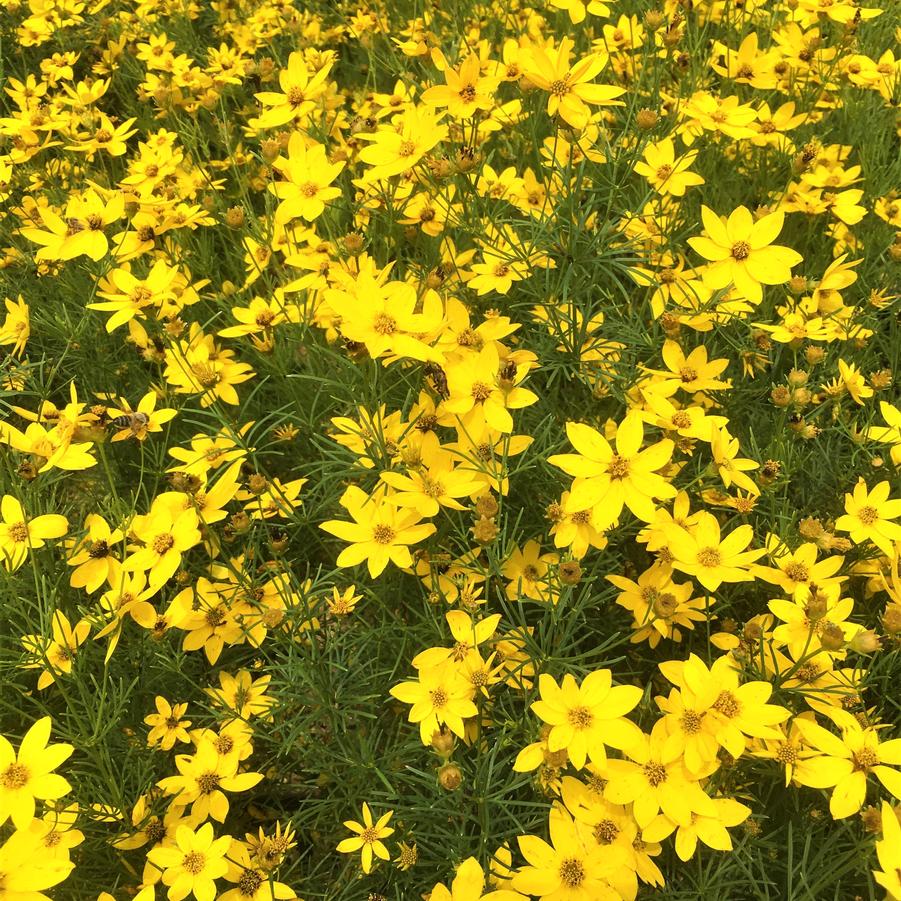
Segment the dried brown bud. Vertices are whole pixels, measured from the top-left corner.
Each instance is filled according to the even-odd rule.
[[[563,584],[571,586],[578,584],[582,576],[582,570],[580,564],[576,561],[567,561],[559,565],[559,572],[560,580]]]
[[[460,767],[452,763],[447,763],[440,768],[438,772],[438,780],[440,785],[447,791],[455,791],[461,786],[463,779],[463,775]]]

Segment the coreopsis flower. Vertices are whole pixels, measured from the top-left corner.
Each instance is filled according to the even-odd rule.
[[[147,572],[150,587],[160,587],[174,575],[181,562],[183,554],[201,541],[198,516],[195,510],[188,509],[173,515],[173,511],[161,506],[144,516],[137,517],[132,522],[130,532],[140,543],[122,564],[126,572]]]
[[[332,184],[344,167],[344,161],[329,163],[324,145],[315,142],[311,143],[301,132],[295,131],[290,138],[287,149],[287,157],[280,157],[272,164],[274,169],[282,174],[284,179],[270,183],[269,191],[280,201],[275,214],[276,226],[300,217],[309,222],[319,217],[325,209],[326,203],[342,195],[340,189]]]
[[[354,853],[360,850],[363,873],[371,873],[374,856],[386,861],[390,859],[390,854],[381,840],[393,834],[395,830],[387,825],[393,815],[393,811],[389,811],[381,816],[378,820],[374,821],[368,803],[364,802],[362,806],[363,823],[350,820],[344,822],[344,826],[356,835],[340,841],[336,850],[342,853]]]
[[[287,884],[271,879],[269,873],[252,859],[247,844],[238,840],[233,840],[228,852],[227,858],[229,866],[223,878],[234,887],[218,895],[217,901],[292,901],[297,897],[295,893]]]
[[[844,556],[833,555],[817,561],[818,548],[815,542],[805,542],[792,552],[774,535],[770,535],[767,540],[767,550],[775,566],[754,565],[754,575],[778,586],[797,602],[806,598],[815,584],[818,591],[827,591],[831,588],[840,586],[846,578],[836,575],[844,563]]]
[[[533,404],[539,399],[535,393],[521,386],[529,371],[529,363],[516,363],[512,360],[502,365],[495,343],[487,343],[477,354],[471,354],[447,367],[447,383],[449,396],[443,403],[445,411],[461,417],[464,431],[469,430],[473,422],[477,424],[483,421],[491,428],[505,434],[511,433],[513,429],[513,419],[510,410],[523,408]]]
[[[747,524],[739,526],[723,539],[717,517],[703,510],[690,530],[674,525],[664,527],[668,548],[673,557],[672,564],[673,568],[694,576],[701,585],[710,591],[714,591],[724,582],[753,581],[749,566],[765,553],[765,549],[745,550],[754,538],[753,527]]]
[[[805,761],[804,772],[796,772],[795,778],[803,784],[818,788],[832,787],[830,811],[835,819],[842,819],[860,810],[866,798],[868,777],[872,774],[896,799],[901,799],[901,770],[895,768],[901,766],[901,738],[880,741],[877,730],[872,727],[863,727],[853,715],[841,709],[831,709],[827,713],[841,731],[841,738],[811,720],[797,718],[794,723],[806,742],[821,754]]]
[[[0,329],[0,345],[12,346],[10,352],[21,358],[31,333],[30,309],[20,293],[15,302],[7,297],[4,301],[7,313]]]
[[[27,830],[35,815],[35,800],[56,800],[67,794],[72,788],[64,778],[53,771],[72,755],[74,749],[71,745],[63,743],[48,745],[52,724],[51,718],[47,716],[35,722],[24,735],[17,754],[7,739],[0,734],[0,826],[10,818],[17,830]],[[0,887],[9,888],[6,883],[0,881]]]
[[[726,851],[734,850],[728,829],[739,825],[746,820],[751,813],[751,808],[731,798],[713,798],[715,813],[711,815],[696,814],[688,824],[677,824],[663,814],[659,815],[642,830],[642,841],[660,842],[675,831],[676,835],[674,844],[677,855],[683,861],[689,861],[696,852],[698,841],[715,850]]]
[[[383,572],[389,561],[402,568],[413,566],[409,546],[431,536],[437,529],[432,523],[421,523],[420,513],[390,504],[382,497],[368,495],[357,486],[351,486],[344,493],[340,502],[354,521],[330,520],[321,524],[320,528],[351,544],[338,554],[337,566],[353,566],[366,560],[370,575],[373,579]]]
[[[571,674],[565,674],[560,685],[549,675],[544,673],[539,676],[540,699],[531,705],[533,712],[552,727],[548,737],[548,747],[551,752],[566,750],[570,761],[577,770],[583,769],[587,759],[599,766],[606,762],[605,744],[622,751],[641,738],[641,730],[624,716],[637,706],[643,694],[642,689],[630,685],[613,686],[611,670],[603,669],[590,673],[579,685]]]
[[[901,466],[901,408],[884,401],[880,405],[880,411],[885,422],[885,426],[871,426],[864,431],[868,439],[878,442],[888,443],[892,445],[890,455],[893,463],[897,466]]]
[[[669,439],[663,439],[640,451],[644,433],[642,417],[638,412],[629,412],[616,430],[615,448],[598,431],[582,423],[568,422],[566,426],[567,435],[578,454],[554,454],[547,460],[574,478],[564,510],[569,513],[592,509],[596,511],[595,528],[606,528],[618,520],[625,505],[640,519],[646,522],[653,521],[656,508],[655,499],[675,497],[676,491],[657,471],[666,465],[672,454],[674,443]]]
[[[856,403],[862,405],[865,400],[873,396],[874,390],[866,384],[863,374],[853,363],[848,364],[845,360],[839,359],[839,375],[841,384]]]
[[[449,890],[444,884],[436,884],[429,897],[429,901],[525,901],[525,897],[517,892],[507,889],[499,889],[483,894],[486,880],[482,869],[475,857],[469,857],[457,867],[454,879]]]
[[[176,755],[176,766],[180,775],[166,777],[157,783],[166,794],[175,796],[172,802],[180,806],[192,805],[191,814],[201,822],[210,817],[222,824],[229,811],[229,802],[224,792],[239,792],[246,791],[258,784],[263,778],[263,774],[254,772],[238,772],[239,758],[235,755],[222,755],[211,741],[199,741],[194,754]]]
[[[44,547],[45,540],[64,536],[68,530],[68,522],[64,516],[57,514],[46,514],[31,518],[27,518],[21,503],[11,495],[4,495],[0,504],[0,514],[3,518],[0,522],[0,554],[5,569],[15,572],[26,560],[30,549]]]
[[[119,398],[119,406],[108,408],[107,412],[117,429],[110,440],[114,442],[133,438],[142,442],[152,433],[162,433],[163,425],[170,421],[178,414],[174,408],[163,408],[157,409],[156,405],[159,398],[157,392],[151,390],[142,396],[135,410],[124,398]]]
[[[604,769],[604,777],[607,781],[603,797],[616,804],[633,804],[633,813],[640,828],[646,828],[661,811],[674,823],[689,825],[694,815],[715,816],[716,811],[711,799],[699,785],[699,776],[692,775],[685,765],[677,744],[669,741],[666,726],[663,720],[658,720],[649,736],[644,736],[625,751],[627,760],[609,759]]]
[[[457,736],[463,738],[465,734],[464,719],[476,716],[479,712],[473,700],[475,693],[474,687],[451,662],[419,670],[418,680],[402,682],[391,689],[389,693],[403,703],[412,705],[408,718],[409,722],[419,724],[421,742],[426,746],[430,744],[435,733],[444,725]]]
[[[72,197],[67,204],[62,217],[48,207],[42,206],[38,208],[38,213],[46,229],[30,226],[21,229],[21,234],[32,242],[42,245],[35,255],[35,260],[68,261],[84,254],[96,262],[106,255],[109,249],[109,242],[103,230],[107,225],[122,218],[125,211],[124,195],[118,191],[113,192],[107,202],[94,189],[89,189],[81,196]]]
[[[888,892],[888,898],[893,899],[901,898],[901,869],[897,866],[901,857],[901,824],[895,811],[890,803],[883,801],[881,814],[882,832],[882,838],[876,842],[876,851],[881,871],[874,871],[873,875],[876,882]]]
[[[892,521],[901,517],[901,499],[889,499],[891,489],[889,481],[885,480],[879,483],[870,491],[863,479],[859,479],[852,492],[845,494],[845,514],[837,518],[835,526],[836,530],[848,532],[852,541],[857,545],[869,540],[890,558],[894,555],[894,543],[901,540],[901,525]]]
[[[763,297],[762,284],[773,285],[785,283],[791,278],[791,268],[804,260],[802,256],[790,248],[772,244],[783,227],[784,213],[779,211],[767,214],[755,222],[750,211],[742,205],[731,213],[727,220],[718,216],[705,205],[701,209],[705,234],[701,237],[688,238],[688,244],[709,262],[702,272],[703,280],[714,289],[723,289],[731,284],[752,303],[760,303]]]
[[[550,0],[552,6],[567,12],[573,24],[579,24],[585,20],[586,12],[598,17],[606,17],[610,15],[610,7],[605,0],[589,0],[585,2],[581,0]]]
[[[521,548],[515,547],[501,568],[501,574],[507,579],[506,594],[510,600],[520,600],[526,598],[543,602],[550,600],[556,604],[560,594],[550,586],[549,579],[551,566],[559,562],[559,555],[555,553],[542,554],[539,542],[531,538]]]
[[[457,499],[469,497],[481,492],[482,485],[473,478],[472,474],[455,465],[455,457],[448,451],[432,448],[432,453],[425,457],[416,468],[410,468],[407,474],[396,472],[383,472],[380,478],[396,492],[386,498],[388,502],[399,507],[417,510],[425,517],[435,517],[442,507],[457,510],[466,509]]]
[[[92,513],[85,518],[85,527],[89,530],[82,539],[73,542],[67,565],[77,567],[71,574],[69,584],[73,587],[85,589],[88,593],[92,593],[105,583],[114,585],[121,570],[121,562],[115,554],[115,546],[123,541],[124,535],[120,529],[111,529],[103,517]]]
[[[106,323],[106,332],[111,333],[134,318],[146,319],[148,309],[159,315],[166,303],[176,298],[177,281],[181,277],[178,268],[170,266],[163,260],[157,260],[144,278],[140,278],[133,273],[129,265],[114,269],[98,282],[97,296],[105,299],[101,302],[91,302],[86,305],[88,309],[96,309],[112,314]]]
[[[422,101],[430,106],[446,108],[450,116],[459,119],[469,118],[477,112],[490,110],[494,105],[494,93],[500,80],[497,75],[481,75],[481,60],[477,54],[469,54],[456,70],[448,65],[439,53],[437,60],[443,70],[446,84],[432,86],[422,93]]]
[[[411,169],[431,150],[447,137],[448,127],[440,121],[443,114],[436,115],[428,109],[411,108],[402,115],[394,126],[383,126],[375,133],[362,133],[357,136],[371,142],[358,153],[361,160],[371,167],[365,174],[365,181],[370,182],[401,174]]]
[[[662,194],[683,197],[688,187],[704,184],[705,180],[698,174],[688,171],[698,155],[698,150],[691,150],[676,159],[674,142],[668,137],[657,142],[648,144],[645,148],[642,160],[635,164],[634,171],[645,178],[654,189]]]
[[[270,674],[262,675],[254,679],[248,670],[241,670],[233,676],[222,669],[218,674],[219,688],[206,688],[205,692],[217,707],[221,707],[233,714],[236,719],[247,720],[256,715],[264,719],[271,718],[270,709],[275,703],[275,699],[266,693],[272,678]]]
[[[598,843],[586,825],[574,820],[562,806],[554,805],[549,816],[550,844],[537,836],[524,835],[517,838],[521,853],[528,863],[513,876],[512,889],[549,901],[559,899],[569,901],[619,901],[622,897],[611,883],[625,862],[626,853],[616,846],[606,846]]]
[[[549,116],[559,115],[564,122],[576,129],[582,129],[587,125],[591,116],[590,106],[623,105],[615,99],[625,94],[625,89],[611,85],[595,84],[591,82],[608,63],[607,54],[600,52],[591,54],[571,66],[570,57],[574,42],[565,36],[554,51],[533,44],[524,61],[523,73],[530,82],[540,89],[548,93],[547,110]]]
[[[174,747],[176,741],[190,743],[190,737],[187,730],[191,725],[191,721],[182,719],[188,707],[187,702],[173,705],[162,696],[155,696],[156,713],[147,715],[144,719],[144,723],[151,727],[147,737],[147,745],[152,747],[158,744],[161,750],[166,751]]]
[[[262,113],[255,121],[256,127],[266,129],[284,125],[293,120],[303,120],[315,107],[315,101],[324,94],[327,88],[327,77],[332,67],[330,62],[312,72],[302,51],[294,51],[289,56],[288,65],[279,72],[278,81],[282,92],[264,91],[254,95],[264,108]]]
[[[667,679],[680,689],[686,717],[680,724],[686,738],[692,736],[694,727],[708,728],[715,739],[734,758],[740,757],[746,748],[748,736],[755,738],[777,738],[781,735],[776,726],[790,717],[790,711],[780,706],[766,703],[772,692],[772,686],[769,682],[758,680],[741,683],[741,673],[729,656],[719,657],[709,669],[694,653],[685,661],[668,661],[659,665],[661,671]],[[670,747],[681,744],[686,746],[683,740],[671,743]],[[697,768],[692,773],[703,776],[703,771]],[[695,762],[700,765],[702,758],[696,755]],[[708,717],[709,723],[701,722]]]
[[[30,901],[47,901],[48,896],[42,893],[62,882],[70,875],[76,864],[64,857],[45,854],[40,835],[24,828],[11,834],[0,847],[0,883],[5,901],[19,901],[23,899]]]
[[[367,273],[360,273],[358,277],[348,281],[344,287],[325,290],[325,299],[340,318],[340,333],[349,341],[364,344],[371,357],[392,359],[407,358],[423,361],[441,362],[441,354],[427,342],[427,336],[438,331],[442,320],[441,302],[437,294],[430,290],[423,298],[419,297],[413,285],[400,281],[385,281]]]
[[[174,844],[170,846],[159,845],[148,852],[148,860],[162,870],[162,882],[169,887],[167,895],[169,901],[180,901],[192,894],[199,901],[214,901],[217,893],[215,880],[225,875],[228,869],[227,854],[233,840],[227,835],[215,838],[212,823],[206,823],[195,829],[188,825],[180,825],[176,831]]]
[[[687,355],[675,340],[666,340],[662,349],[662,358],[668,370],[648,370],[660,379],[659,389],[662,394],[670,395],[680,390],[693,394],[700,392],[723,390],[732,387],[731,379],[722,380],[718,378],[730,364],[728,359],[709,360],[707,350],[703,345],[694,348]],[[657,382],[653,386],[657,391]]]
[[[68,618],[60,609],[53,612],[50,637],[40,634],[24,635],[21,640],[28,657],[28,662],[23,664],[24,669],[42,669],[37,685],[38,690],[43,690],[55,682],[58,675],[71,673],[77,650],[87,638],[91,629],[90,623],[85,619],[80,619],[73,627]]]

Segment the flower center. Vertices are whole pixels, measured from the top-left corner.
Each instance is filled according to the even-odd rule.
[[[551,82],[549,86],[549,91],[553,96],[560,97],[564,97],[570,90],[566,79],[558,79]]]
[[[702,566],[709,568],[714,568],[720,565],[722,559],[718,548],[706,547],[697,552],[697,562]]]
[[[366,844],[374,844],[379,838],[377,829],[374,826],[364,829],[360,836],[361,840]]]
[[[588,707],[580,706],[569,710],[567,716],[570,725],[577,730],[584,730],[589,728],[593,721],[593,715]]]
[[[201,873],[205,868],[206,862],[204,853],[193,851],[184,856],[182,863],[183,869],[188,873],[195,876]]]
[[[411,157],[414,153],[416,148],[414,143],[410,141],[403,141],[398,149],[398,155],[404,158]]]
[[[174,543],[174,537],[170,534],[167,533],[158,535],[154,538],[152,547],[155,553],[159,555],[163,555],[173,547]]]
[[[562,882],[569,888],[577,888],[585,881],[585,870],[582,861],[576,858],[566,858],[561,863],[559,869],[559,875]]]
[[[376,544],[388,545],[393,541],[396,535],[395,530],[389,526],[381,524],[374,526],[372,537],[372,539]]]
[[[88,552],[89,557],[96,559],[105,557],[109,555],[109,547],[107,542],[103,540],[99,540],[92,543],[92,544]]]
[[[598,822],[595,826],[593,832],[595,838],[598,843],[605,845],[610,844],[617,838],[620,831],[618,826],[611,820],[605,819]]]
[[[796,748],[787,742],[781,745],[776,753],[776,760],[787,765],[796,763],[798,759],[798,754]]]
[[[865,525],[870,525],[877,521],[879,517],[878,511],[873,507],[868,505],[863,507],[859,510],[857,515],[859,520]]]
[[[8,533],[10,537],[14,542],[19,543],[27,542],[28,538],[28,530],[26,525],[23,521],[9,525],[8,529]]]
[[[476,96],[476,88],[471,84],[467,84],[459,91],[459,95],[464,103],[470,103],[474,101]]]
[[[644,765],[644,773],[647,780],[650,785],[655,788],[667,780],[667,776],[666,769],[661,763],[650,762]]]
[[[24,765],[17,763],[12,763],[8,767],[0,776],[0,784],[5,789],[13,791],[23,788],[27,783],[29,779],[29,770]]]
[[[396,320],[392,317],[384,313],[379,313],[374,322],[373,328],[376,333],[384,336],[393,334],[396,330],[397,326]]]
[[[608,464],[607,471],[611,479],[615,479],[620,480],[626,478],[629,474],[629,461],[615,453]]]
[[[669,164],[664,164],[659,167],[656,171],[656,178],[661,181],[665,181],[672,174],[673,168]]]
[[[697,734],[701,729],[701,724],[702,716],[695,711],[691,710],[685,710],[682,715],[680,720],[683,731],[687,734],[692,735]]]
[[[731,691],[722,690],[712,706],[716,710],[724,716],[731,719],[739,715],[741,711],[741,706],[739,701]]]
[[[751,250],[749,243],[745,241],[738,241],[732,246],[731,253],[732,257],[737,261],[741,261],[745,260],[749,257]]]
[[[787,577],[791,580],[797,582],[806,582],[809,578],[809,569],[803,564],[794,562],[787,565],[784,570]]]
[[[488,399],[491,393],[491,387],[482,382],[475,382],[472,384],[471,393],[472,397],[478,402],[483,402]]]
[[[681,367],[679,373],[680,378],[683,383],[690,383],[698,378],[697,370],[691,367]]]
[[[859,771],[868,772],[869,769],[879,764],[879,758],[876,752],[872,748],[864,747],[853,755],[854,771]]]
[[[429,692],[430,697],[433,707],[437,709],[445,708],[449,700],[447,693],[443,688],[437,688]]]

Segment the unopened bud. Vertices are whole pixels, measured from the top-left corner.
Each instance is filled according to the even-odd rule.
[[[576,561],[568,561],[560,564],[559,569],[560,580],[563,584],[571,586],[578,584],[582,576],[582,570],[580,564]]]
[[[843,648],[845,644],[845,638],[842,630],[836,623],[827,623],[821,631],[819,636],[822,647],[828,651],[837,651]]]
[[[648,131],[652,129],[657,125],[659,118],[657,112],[648,108],[643,108],[636,114],[636,124],[639,129],[643,131]]]
[[[499,507],[496,500],[489,492],[480,496],[476,502],[475,508],[478,514],[482,517],[493,517],[498,513]]]
[[[447,763],[440,768],[438,772],[438,780],[440,785],[447,791],[454,791],[462,785],[463,778],[461,769],[455,764],[451,763]]]
[[[879,636],[871,629],[860,631],[850,639],[849,645],[851,649],[860,654],[871,654],[879,650],[881,643]]]

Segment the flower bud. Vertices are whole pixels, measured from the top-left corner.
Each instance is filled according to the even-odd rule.
[[[836,623],[827,623],[822,630],[819,637],[822,647],[828,651],[837,651],[843,648],[845,644],[845,638],[842,630]]]
[[[652,129],[657,125],[659,118],[657,112],[648,108],[641,108],[636,116],[636,124],[639,129],[643,131],[648,131]]]
[[[446,759],[452,754],[454,747],[454,736],[450,731],[444,730],[438,730],[433,733],[431,740],[431,747],[442,757]]]
[[[568,561],[560,564],[559,570],[560,581],[565,585],[573,586],[580,582],[582,575],[582,570],[580,564],[576,561]]]
[[[440,785],[447,791],[455,791],[461,786],[463,779],[461,768],[453,763],[446,763],[438,770],[438,780]]]
[[[853,636],[849,643],[850,648],[856,652],[862,654],[871,654],[880,649],[881,645],[880,637],[871,628],[860,632]]]

